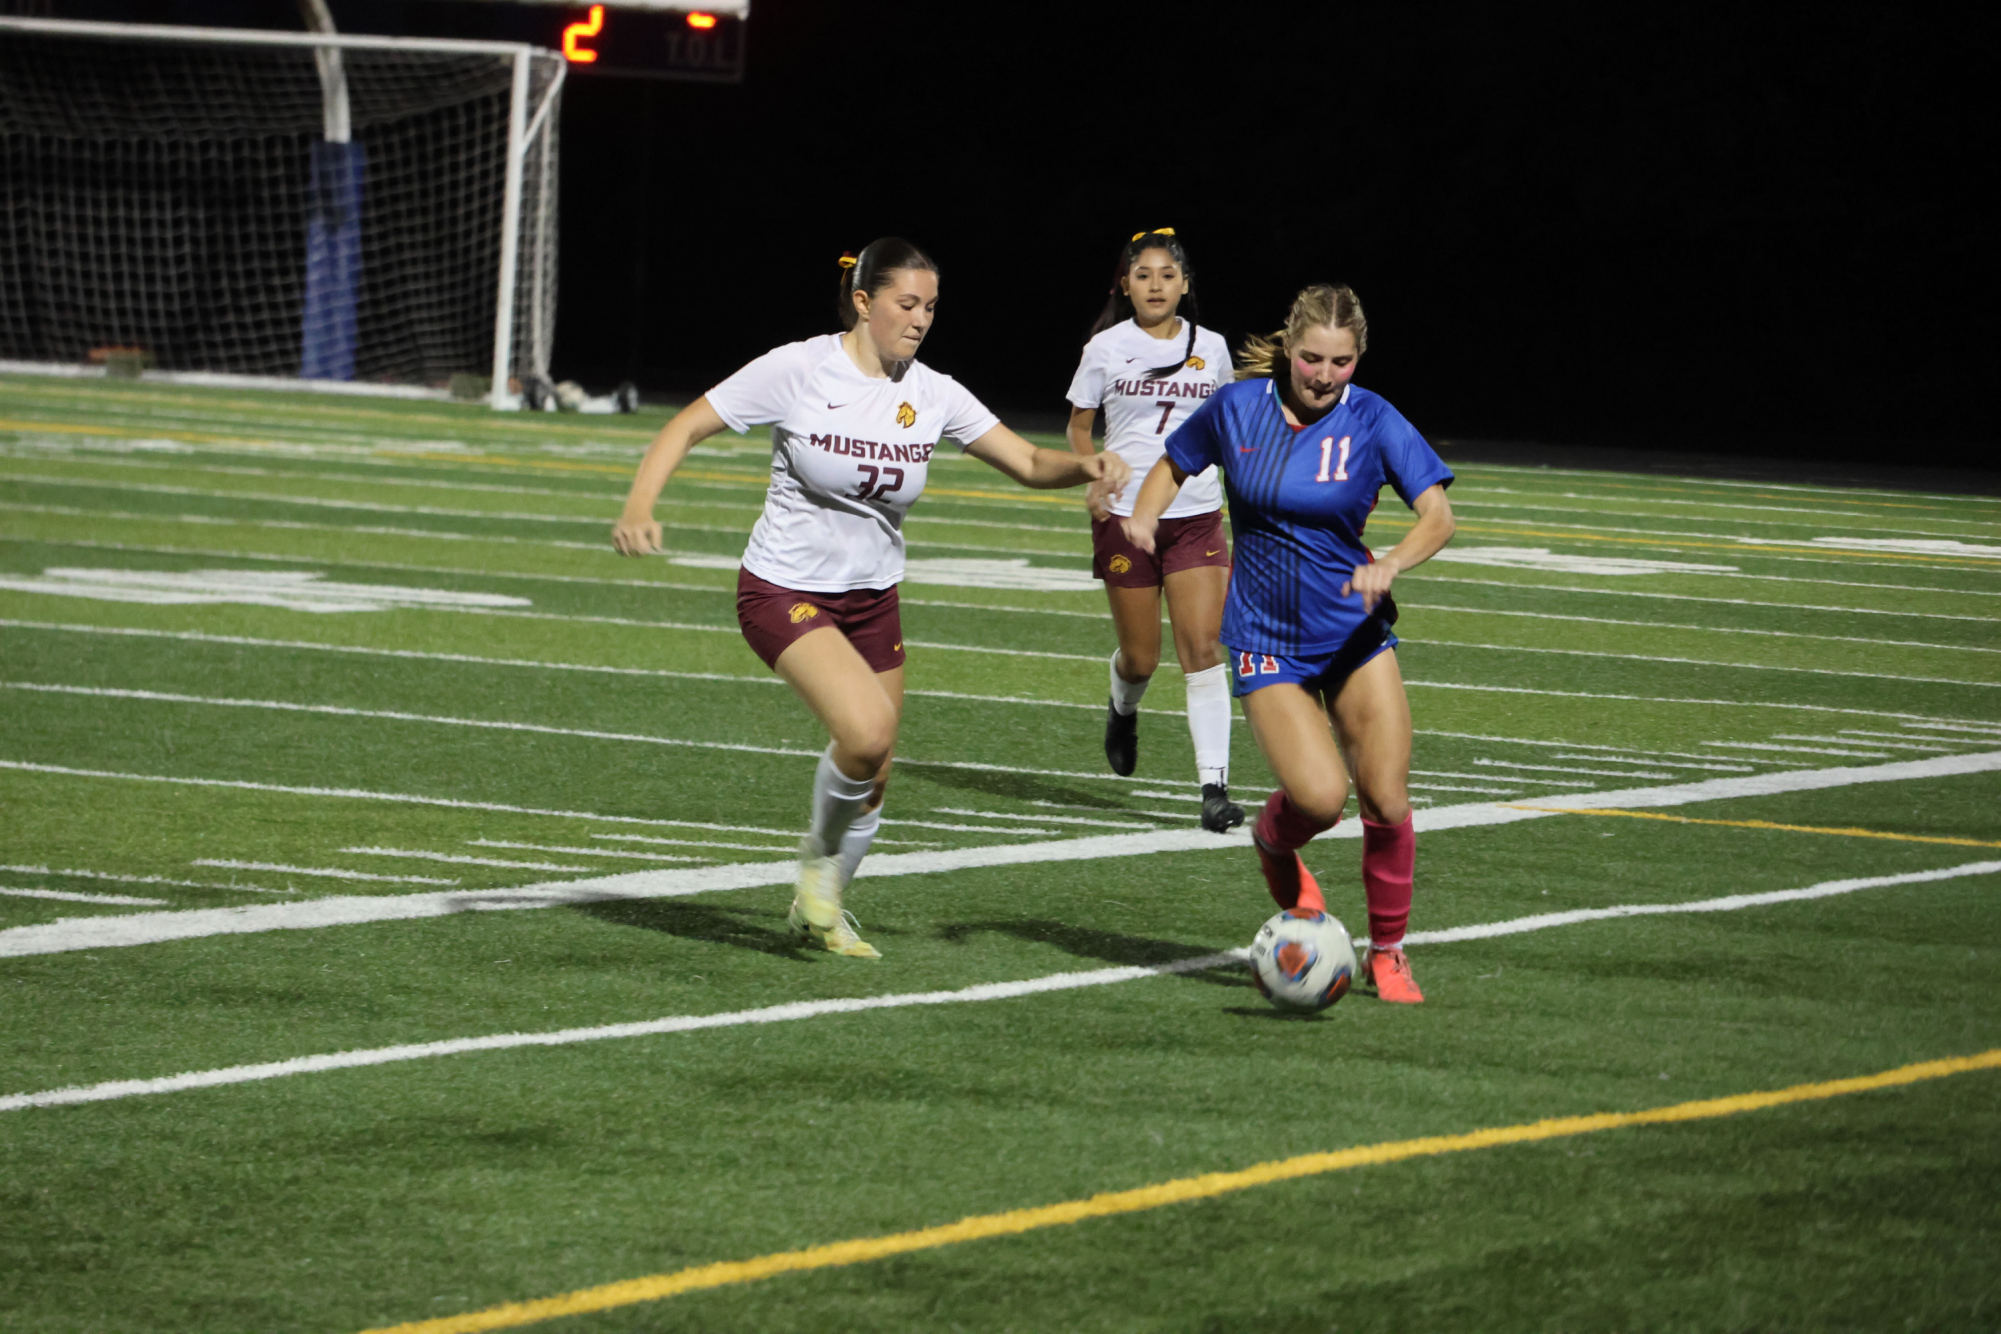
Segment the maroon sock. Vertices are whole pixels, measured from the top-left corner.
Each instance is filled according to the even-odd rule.
[[[1396,825],[1378,823],[1364,818],[1362,867],[1372,942],[1381,948],[1399,944],[1406,933],[1412,899],[1416,836],[1410,815]]]
[[[1255,827],[1255,835],[1268,849],[1279,852],[1295,851],[1338,821],[1319,822],[1306,815],[1290,799],[1281,788],[1274,792],[1265,804]]]

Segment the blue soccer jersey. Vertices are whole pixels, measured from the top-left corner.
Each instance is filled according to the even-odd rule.
[[[1380,396],[1350,384],[1333,410],[1309,427],[1295,428],[1285,418],[1273,380],[1257,377],[1221,388],[1167,438],[1165,451],[1178,467],[1193,475],[1215,464],[1224,476],[1234,541],[1232,573],[1220,637],[1232,650],[1294,656],[1335,652],[1369,621],[1394,621],[1394,607],[1384,598],[1373,615],[1365,615],[1361,593],[1339,594],[1355,568],[1374,559],[1363,543],[1363,529],[1385,483],[1408,505],[1431,486],[1453,481],[1453,473],[1409,422]]]

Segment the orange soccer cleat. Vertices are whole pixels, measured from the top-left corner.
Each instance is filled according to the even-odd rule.
[[[1260,860],[1260,867],[1272,897],[1282,910],[1297,908],[1325,912],[1325,903],[1317,881],[1296,852],[1269,850],[1261,839],[1254,837],[1253,841]]]
[[[1421,1003],[1424,997],[1414,980],[1407,956],[1401,948],[1381,949],[1371,946],[1364,956],[1362,972],[1373,985],[1379,998],[1385,1001],[1400,1003]]]

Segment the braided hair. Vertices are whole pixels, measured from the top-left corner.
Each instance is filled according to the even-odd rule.
[[[1178,311],[1187,327],[1187,338],[1180,359],[1148,370],[1144,379],[1159,379],[1171,375],[1185,365],[1194,352],[1200,310],[1192,285],[1192,271],[1185,248],[1171,228],[1145,231],[1134,236],[1121,250],[1116,264],[1108,301],[1086,337],[1092,337],[1135,315],[1134,305],[1121,285],[1140,255],[1148,249],[1161,249],[1169,254],[1191,285],[1182,297]]]
[[[1267,336],[1249,335],[1239,353],[1235,375],[1238,380],[1275,376],[1281,363],[1307,330],[1316,327],[1347,329],[1355,336],[1357,355],[1367,351],[1367,321],[1358,295],[1346,284],[1317,284],[1301,290],[1294,299],[1284,327]]]

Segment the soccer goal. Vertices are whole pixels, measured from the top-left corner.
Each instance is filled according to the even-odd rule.
[[[197,381],[248,377],[307,386],[424,395],[486,378],[494,407],[516,406],[508,381],[548,376],[556,296],[557,123],[565,63],[555,52],[513,43],[230,30],[0,17],[0,367],[55,369],[105,364],[116,374],[150,367]]]

